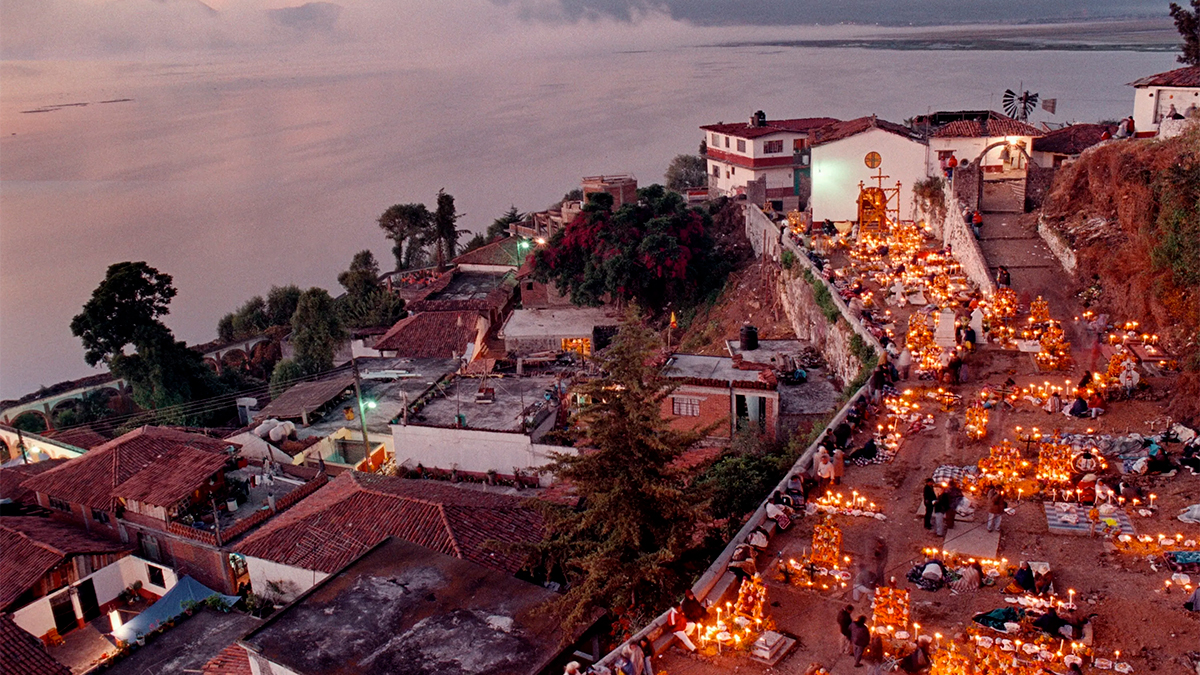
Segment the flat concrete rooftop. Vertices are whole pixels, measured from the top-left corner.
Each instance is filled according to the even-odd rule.
[[[558,655],[562,635],[560,617],[542,610],[542,605],[556,596],[551,591],[494,570],[397,539],[388,539],[321,583],[244,638],[241,643],[264,658],[301,675],[366,674],[461,675],[479,673],[537,674]]]
[[[742,350],[740,340],[726,340],[726,346],[731,356],[741,355],[745,360],[757,363],[769,364],[782,369],[785,356],[798,357],[802,352],[807,343],[797,340],[787,340],[771,339],[771,340],[758,340],[758,348],[754,350]]]
[[[359,358],[359,363],[364,401],[373,401],[376,408],[366,410],[368,432],[390,434],[389,421],[400,417],[404,408],[405,394],[410,404],[415,401],[440,378],[459,369],[459,361],[454,359]],[[343,409],[346,405],[355,406],[355,399],[351,396],[332,407],[323,418],[312,423],[309,427],[296,429],[299,438],[328,436],[344,427],[359,429],[357,418],[353,421],[346,421]]]
[[[709,356],[689,354],[673,354],[664,368],[664,376],[675,378],[693,378],[741,382],[759,382],[759,370],[740,370],[734,367],[734,363],[732,357]]]
[[[485,300],[491,292],[502,285],[507,277],[511,277],[511,272],[460,272],[455,273],[454,277],[445,288],[428,296],[425,300],[449,300],[458,301]]]
[[[548,375],[525,377],[457,378],[443,385],[443,395],[430,401],[415,415],[410,415],[408,423],[447,427],[455,426],[457,414],[463,414],[468,428],[504,431],[516,431],[521,429],[521,415],[524,408],[530,416],[547,405],[546,392],[554,388],[557,379]],[[495,397],[492,403],[476,403],[476,395],[481,386],[495,389]]]
[[[614,316],[610,316],[604,308],[574,307],[531,309],[519,309],[512,312],[500,335],[505,338],[552,337],[590,337],[595,326],[614,326],[620,324],[620,319]]]

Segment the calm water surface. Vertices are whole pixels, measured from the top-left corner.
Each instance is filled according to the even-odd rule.
[[[999,107],[999,93],[1020,83],[1060,102],[1057,117],[1040,113],[1034,119],[1091,121],[1128,115],[1132,108],[1132,79],[1174,67],[1172,54],[1113,52],[932,52],[849,49],[678,46],[658,47],[652,38],[639,44],[539,54],[534,50],[503,50],[450,64],[381,56],[356,48],[288,58],[264,54],[155,61],[4,62],[0,67],[0,397],[15,397],[41,385],[90,373],[68,324],[113,261],[143,260],[174,276],[179,292],[167,321],[179,337],[193,343],[213,339],[218,316],[277,283],[336,288],[335,277],[358,249],[371,248],[386,267],[391,253],[374,220],[391,203],[432,201],[439,187],[456,196],[464,227],[479,230],[512,204],[525,211],[544,208],[588,174],[632,171],[643,184],[659,181],[672,155],[697,150],[700,124],[744,119],[761,107],[770,117],[875,115],[897,121],[934,109]],[[24,111],[83,101],[90,105],[33,113]]]

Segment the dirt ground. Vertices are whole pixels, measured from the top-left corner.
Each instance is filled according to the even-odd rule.
[[[680,352],[710,355],[729,355],[723,340],[736,337],[743,323],[748,322],[758,328],[760,339],[792,339],[795,334],[779,301],[777,289],[778,268],[773,264],[756,261],[731,274],[721,295],[712,307],[697,314],[685,332],[674,339]]]
[[[843,551],[857,561],[866,557],[877,538],[883,538],[889,548],[888,573],[912,594],[912,617],[928,635],[938,631],[948,638],[966,629],[975,614],[1006,606],[997,586],[958,596],[946,588],[936,592],[922,592],[904,578],[926,547],[943,547],[943,540],[924,528],[917,514],[922,483],[939,465],[972,465],[1005,437],[1016,442],[1016,427],[1038,427],[1043,433],[1096,431],[1102,434],[1148,433],[1162,429],[1166,419],[1157,402],[1136,400],[1111,404],[1109,413],[1093,421],[1048,414],[1024,401],[1011,410],[992,410],[985,439],[969,443],[962,432],[963,407],[947,413],[922,407],[936,416],[936,426],[909,438],[891,463],[847,468],[842,491],[857,490],[882,507],[887,520],[834,516],[844,535]],[[1182,592],[1164,593],[1165,567],[1154,572],[1148,560],[1116,551],[1101,538],[1050,534],[1041,502],[1024,499],[1002,523],[998,555],[1013,563],[1023,560],[1050,562],[1059,592],[1074,588],[1082,612],[1099,614],[1095,627],[1095,654],[1110,657],[1117,649],[1136,672],[1194,673],[1185,655],[1200,650],[1200,614],[1184,611]],[[655,661],[656,672],[687,675],[726,672],[759,673],[802,673],[815,662],[838,674],[858,673],[850,657],[840,654],[835,616],[839,608],[850,601],[850,591],[818,593],[787,584],[767,573],[769,612],[779,631],[800,638],[792,653],[772,670],[743,655],[693,656],[673,647]],[[1072,320],[1080,311],[1051,268],[1013,270],[1014,288],[1023,296],[1047,295],[1053,317],[1065,321],[1076,365],[1071,371],[1039,374],[1030,355],[986,345],[969,360],[971,380],[952,389],[968,401],[986,384],[997,386],[1010,376],[1020,385],[1079,378],[1090,366],[1094,338]],[[1146,493],[1156,494],[1157,511],[1149,518],[1130,514],[1138,534],[1179,533],[1200,540],[1200,527],[1174,520],[1182,508],[1200,501],[1200,477],[1183,470],[1172,477],[1146,476],[1132,480]],[[759,555],[759,570],[767,569],[775,558],[799,557],[810,544],[815,517],[809,516],[773,539],[770,550]],[[723,330],[735,333],[744,316],[764,317],[769,308],[746,306],[741,314],[733,306],[722,312]],[[984,516],[976,515],[973,522],[960,521],[946,535],[950,540],[983,525]],[[1173,378],[1146,378],[1157,391],[1173,387]],[[984,245],[989,259],[1006,251],[1000,240]],[[855,603],[855,613],[870,616],[869,599]],[[1116,476],[1116,462],[1111,462],[1106,479]],[[856,448],[867,439],[863,435],[853,441]],[[1178,443],[1167,447],[1178,458]],[[1036,463],[1036,448],[1026,457]],[[760,317],[759,326],[772,325]]]

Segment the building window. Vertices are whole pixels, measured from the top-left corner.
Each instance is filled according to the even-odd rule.
[[[731,167],[730,170],[731,174],[735,175],[736,173],[736,167]]]
[[[678,416],[696,417],[700,416],[700,399],[696,398],[682,397],[672,397],[673,407],[673,415]]]
[[[720,169],[719,165],[715,164],[713,164],[712,169],[712,175],[715,177],[720,177]]]
[[[161,588],[165,588],[165,582],[163,569],[156,566],[147,564],[147,576],[150,584]]]
[[[146,535],[145,533],[138,533],[139,548],[143,558],[155,561],[160,561],[160,554],[159,543],[155,537]]]
[[[729,149],[730,145],[730,137],[725,135],[724,140],[724,147]]]
[[[746,142],[742,139],[738,139],[737,144],[737,152],[746,152]]]
[[[764,153],[768,154],[783,153],[783,141],[781,140],[764,141]]]
[[[71,509],[70,503],[54,497],[49,497],[49,504],[50,508],[69,513]]]
[[[719,139],[719,135],[713,132],[712,137],[712,143],[715,147],[719,147],[720,143]]]
[[[526,290],[533,290],[534,284],[534,282],[530,281],[532,282],[527,282],[525,286]]]
[[[104,511],[96,509],[92,509],[92,519],[97,522],[105,524],[109,523],[110,521],[108,514]]]
[[[808,147],[808,138],[799,138],[793,140],[793,152],[797,153],[802,151]]]

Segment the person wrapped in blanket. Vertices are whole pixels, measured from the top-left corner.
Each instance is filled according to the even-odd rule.
[[[774,521],[781,531],[788,529],[791,525],[794,514],[792,499],[777,490],[772,495],[768,501],[765,508],[766,512],[766,517]]]
[[[1023,561],[1014,575],[1014,581],[1005,591],[1009,593],[1019,593],[1024,592],[1042,595],[1050,591],[1053,583],[1053,575],[1051,571],[1035,572],[1028,562]]]
[[[940,560],[929,558],[923,562],[916,565],[906,576],[907,580],[915,584],[922,590],[934,592],[940,589],[947,583],[947,579],[951,574]]]

